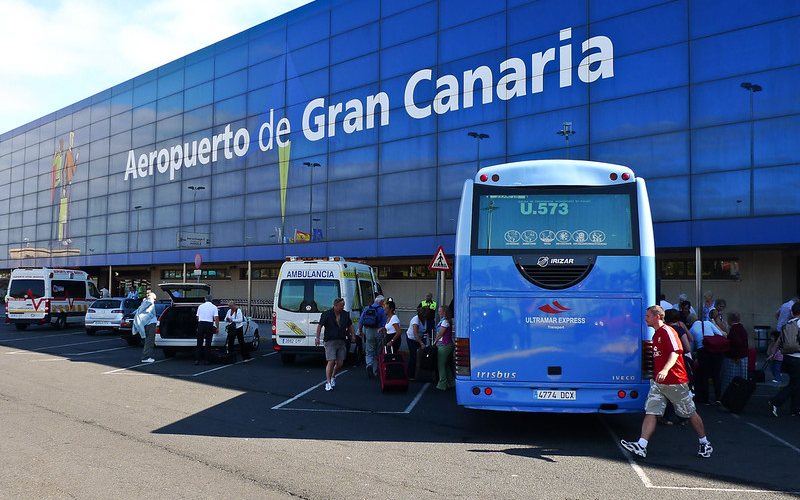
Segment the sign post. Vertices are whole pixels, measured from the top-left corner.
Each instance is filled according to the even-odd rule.
[[[194,273],[197,278],[197,282],[199,283],[201,274],[202,258],[201,254],[197,253],[194,258],[194,263],[195,269]]]
[[[437,303],[441,306],[447,307],[443,304],[446,299],[445,290],[445,272],[450,271],[452,268],[447,259],[442,245],[440,245],[434,255],[428,267],[429,271],[437,271],[437,290],[438,292]]]

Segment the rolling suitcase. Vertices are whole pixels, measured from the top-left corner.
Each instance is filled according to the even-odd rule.
[[[437,378],[437,356],[438,350],[436,346],[427,346],[423,348],[420,348],[417,353],[415,375],[416,380],[422,382],[436,382]]]
[[[734,377],[726,389],[721,400],[723,406],[733,413],[739,413],[743,410],[756,388],[756,383],[751,380],[746,380],[741,377]]]
[[[388,349],[383,345],[383,352],[378,355],[378,374],[380,385],[380,390],[384,392],[390,389],[394,389],[404,391],[408,389],[409,382],[406,370],[406,364],[401,354],[395,353],[393,349]]]

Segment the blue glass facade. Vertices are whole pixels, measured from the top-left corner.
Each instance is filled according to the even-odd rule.
[[[785,0],[757,3],[737,0],[601,1],[355,0],[319,0],[9,132],[0,135],[0,267],[11,268],[35,251],[40,264],[83,266],[190,262],[199,250],[206,261],[275,260],[287,255],[426,256],[441,243],[451,252],[460,186],[481,165],[527,159],[569,157],[626,164],[648,181],[659,248],[797,243],[800,223],[800,152],[794,139],[800,132],[800,54],[794,44],[800,31],[800,2]],[[573,125],[568,145],[559,131],[564,121]],[[467,135],[470,131],[490,136],[481,140]],[[312,242],[290,243],[308,234]]]

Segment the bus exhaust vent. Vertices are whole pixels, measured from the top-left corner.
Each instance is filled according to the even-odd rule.
[[[589,273],[593,267],[595,260],[595,256],[559,256],[539,255],[515,256],[515,262],[522,275],[534,284],[544,289],[553,290],[565,289],[582,281]]]

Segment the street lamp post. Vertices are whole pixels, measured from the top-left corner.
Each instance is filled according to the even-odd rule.
[[[139,236],[140,220],[139,221],[140,210],[142,207],[141,205],[137,205],[133,207],[136,213],[136,249],[137,253],[139,251],[138,244],[139,240]]]
[[[205,189],[205,186],[199,186],[191,185],[187,188],[193,192],[193,232],[196,233],[196,198],[197,192]]]
[[[749,109],[750,131],[750,169],[749,173],[750,183],[750,189],[749,212],[750,216],[755,216],[754,203],[754,94],[763,90],[761,85],[749,82],[743,82],[739,85],[749,93]]]
[[[569,137],[576,133],[572,128],[572,122],[562,122],[562,129],[556,132],[558,135],[562,135],[565,139],[566,143],[567,155],[567,159],[571,158],[570,157],[570,150]]]
[[[322,166],[317,162],[313,162],[307,161],[302,163],[311,169],[310,191],[309,212],[309,242],[313,236],[313,196],[314,184],[313,186],[314,168]]]
[[[476,162],[477,170],[481,169],[480,168],[480,147],[481,141],[490,137],[488,134],[473,131],[469,131],[467,135],[475,139],[477,143],[477,149]]]

